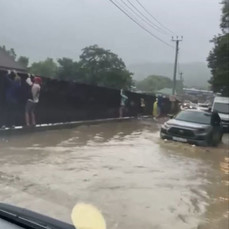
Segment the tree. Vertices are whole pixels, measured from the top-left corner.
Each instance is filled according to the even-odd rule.
[[[229,1],[227,0],[225,0],[221,3],[223,4],[222,13],[221,22],[220,26],[224,34],[228,33],[229,31]]]
[[[167,77],[155,75],[151,75],[141,81],[136,82],[136,86],[139,90],[147,92],[152,92],[154,93],[164,88],[172,88],[172,86],[173,84],[171,79]]]
[[[17,56],[14,49],[13,48],[9,49],[6,48],[4,44],[3,46],[0,46],[0,50],[10,57],[15,61],[19,63],[22,67],[27,68],[29,63],[29,58],[24,56],[20,56],[16,61],[16,58]]]
[[[17,61],[19,64],[25,68],[28,68],[29,60],[29,58],[24,56],[20,56]]]
[[[35,62],[31,65],[30,70],[31,73],[43,76],[52,78],[56,78],[57,74],[58,68],[57,64],[54,62],[52,58],[47,58],[45,61]]]
[[[14,60],[16,59],[16,54],[14,49],[12,48],[8,50],[5,46],[5,45],[1,46],[0,45],[0,50],[7,54],[9,56]]]
[[[222,34],[216,36],[210,41],[214,43],[214,45],[213,50],[211,50],[207,59],[208,61],[208,67],[211,69],[212,77],[209,82],[211,85],[212,89],[216,92],[222,92],[224,95],[229,96],[229,3],[228,1],[224,1],[222,2],[223,6],[222,11],[221,23],[220,25],[222,30]]]
[[[132,81],[131,73],[127,70],[125,64],[123,60],[109,50],[106,50],[97,46],[98,45],[95,45],[84,48],[82,54],[80,55],[80,59],[79,66],[80,64],[80,69],[84,82],[95,85],[102,86],[111,87],[121,89],[119,88],[123,88],[127,89],[131,87]]]
[[[80,82],[83,82],[83,75],[80,69],[80,66],[78,62],[71,60],[73,59],[67,58],[62,58],[57,60],[59,65],[58,70],[58,78],[62,80],[68,80]]]

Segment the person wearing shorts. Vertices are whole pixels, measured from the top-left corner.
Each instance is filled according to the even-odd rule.
[[[33,83],[29,75],[26,81],[26,82],[29,86],[29,94],[28,99],[26,103],[25,110],[25,116],[26,126],[31,126],[29,125],[35,126],[36,124],[35,108],[39,101],[40,92],[41,86],[42,81],[40,77],[34,77],[34,79]]]

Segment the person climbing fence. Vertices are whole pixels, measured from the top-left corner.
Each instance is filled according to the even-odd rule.
[[[26,126],[31,126],[29,125],[35,126],[36,124],[35,108],[39,101],[41,86],[42,81],[40,77],[34,77],[33,82],[30,75],[31,74],[28,74],[28,78],[26,80],[27,85],[28,83],[29,88],[28,97],[25,108],[25,118]]]
[[[123,117],[126,110],[127,100],[128,102],[128,98],[124,93],[122,88],[120,91],[120,93],[121,99],[119,113],[119,117],[122,118]]]

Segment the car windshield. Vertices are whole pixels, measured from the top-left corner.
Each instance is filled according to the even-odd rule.
[[[175,118],[177,120],[189,122],[204,124],[210,124],[211,120],[211,115],[212,114],[203,112],[189,111],[183,111],[179,113]]]
[[[104,214],[108,229],[164,229],[217,228],[228,229],[229,212],[228,205],[228,191],[229,183],[226,179],[229,172],[229,134],[225,133],[229,127],[229,119],[225,113],[229,110],[228,104],[216,104],[216,109],[220,112],[213,112],[215,103],[228,103],[228,49],[226,43],[228,36],[229,0],[81,0],[0,0],[0,169],[0,221],[6,212],[1,205],[3,203],[22,208],[23,217],[17,212],[7,212],[12,221],[19,221],[21,228],[23,223],[37,229],[53,228],[76,229],[106,229],[97,220],[102,218],[98,213]],[[62,226],[55,226],[51,219],[43,223],[42,217],[36,221],[31,214],[24,215],[25,208],[70,224],[70,228]],[[95,222],[86,217],[91,215],[96,216]],[[10,229],[4,225],[0,223],[0,229]],[[90,209],[99,211],[91,214]]]
[[[220,113],[222,113],[229,114],[229,104],[223,103],[215,103],[214,108],[214,110]]]

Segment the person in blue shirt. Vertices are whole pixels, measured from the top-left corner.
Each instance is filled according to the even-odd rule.
[[[5,96],[6,106],[6,118],[5,122],[6,126],[10,127],[14,127],[16,125],[17,117],[19,109],[20,101],[20,94],[21,82],[21,78],[17,75],[16,71],[11,72],[10,69],[5,76],[6,86],[6,92]]]

